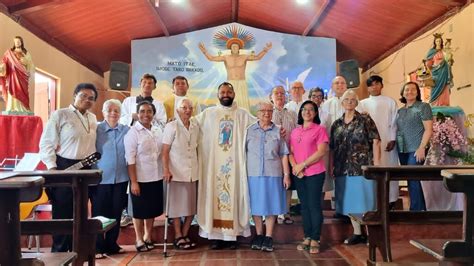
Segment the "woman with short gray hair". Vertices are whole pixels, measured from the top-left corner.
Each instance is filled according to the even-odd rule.
[[[375,184],[373,180],[368,180],[362,175],[361,165],[379,165],[381,153],[380,146],[380,137],[374,121],[366,114],[361,114],[355,110],[358,104],[358,97],[354,90],[347,90],[342,96],[342,105],[345,111],[343,115],[332,124],[330,138],[330,170],[335,178],[336,213],[347,215],[350,213],[364,213],[375,209]],[[352,236],[344,241],[345,244],[352,245],[365,242],[366,238],[362,236],[361,227],[356,221],[351,219],[352,225],[354,230]]]
[[[271,103],[259,103],[257,113],[258,121],[247,128],[245,146],[249,193],[251,212],[254,221],[257,234],[251,243],[251,248],[270,252],[273,251],[273,242],[272,235],[277,215],[283,214],[287,212],[285,190],[289,188],[290,182],[288,159],[288,148],[284,139],[280,135],[280,128],[275,125],[272,120],[273,107]],[[263,216],[265,216],[265,222],[266,232],[264,236],[263,232]]]
[[[119,123],[121,112],[121,102],[115,99],[111,99],[104,102],[102,109],[104,120],[98,124],[97,129],[96,150],[102,155],[101,160],[93,167],[103,171],[102,180],[97,186],[90,186],[89,189],[92,206],[92,216],[103,216],[120,221],[121,214],[127,203],[127,196],[126,191],[129,178],[125,156],[124,137],[130,128]],[[104,258],[104,254],[112,254],[123,253],[124,251],[117,243],[121,225],[117,224],[105,234],[99,234],[97,238],[96,251],[97,251],[96,258],[99,259]]]

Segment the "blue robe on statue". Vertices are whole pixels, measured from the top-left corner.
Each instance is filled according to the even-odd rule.
[[[435,101],[441,95],[443,91],[450,82],[451,80],[450,66],[444,58],[444,54],[443,54],[442,50],[438,50],[431,48],[428,52],[426,56],[426,60],[433,60],[434,62],[431,69],[431,74],[434,82],[434,86],[432,87],[431,92],[430,103]]]

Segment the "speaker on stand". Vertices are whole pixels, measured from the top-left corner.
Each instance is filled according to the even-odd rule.
[[[358,61],[354,59],[344,61],[340,62],[339,67],[340,75],[344,77],[346,79],[347,87],[350,88],[354,88],[359,87],[360,83]]]
[[[126,63],[118,61],[112,61],[110,66],[109,87],[114,90],[127,90],[129,85],[129,76],[130,68],[128,63]]]

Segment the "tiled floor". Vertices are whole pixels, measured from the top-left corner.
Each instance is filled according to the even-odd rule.
[[[248,246],[243,245],[237,250],[209,250],[206,246],[190,251],[177,251],[173,249],[168,250],[169,257],[164,258],[163,254],[162,247],[157,247],[152,251],[140,253],[136,253],[133,246],[123,246],[127,253],[112,256],[96,261],[96,265],[184,265],[188,266],[196,265],[203,266],[220,265],[245,266],[278,265],[282,266],[287,265],[332,265],[336,266],[343,265],[350,265],[341,255],[330,247],[324,248],[320,254],[315,255],[311,255],[304,251],[296,251],[296,245],[280,245],[276,244],[274,252],[266,252],[250,250]]]

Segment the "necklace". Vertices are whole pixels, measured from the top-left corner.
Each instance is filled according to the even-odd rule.
[[[303,137],[303,133],[305,132],[304,128],[302,126],[302,129],[300,133],[297,138],[297,143],[301,143]]]
[[[75,110],[74,112],[78,118],[80,120],[81,124],[85,130],[88,135],[90,132],[90,125],[87,113],[86,112],[87,127],[86,126],[83,121],[79,115]]]

